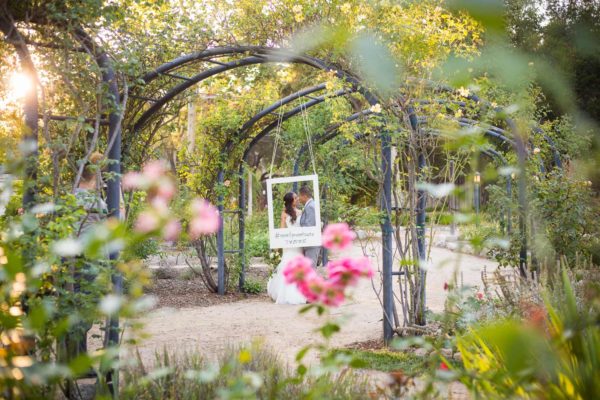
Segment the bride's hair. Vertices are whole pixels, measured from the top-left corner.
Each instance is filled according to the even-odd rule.
[[[285,211],[291,218],[292,220],[292,224],[296,222],[297,215],[296,214],[296,210],[294,206],[294,201],[295,193],[293,192],[289,192],[284,195],[283,199],[285,207]]]

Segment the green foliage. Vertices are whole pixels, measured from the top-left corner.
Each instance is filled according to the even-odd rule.
[[[597,378],[597,371],[600,366],[600,329],[596,322],[597,315],[579,311],[576,306],[576,300],[566,274],[563,277],[564,289],[560,303],[556,306],[546,303],[546,309],[540,307],[525,324],[514,320],[507,320],[476,328],[458,339],[457,346],[463,356],[464,364],[464,371],[456,371],[461,380],[475,393],[486,398],[532,398],[549,397],[559,399],[588,399],[600,397],[600,383]]]
[[[418,376],[426,371],[424,357],[420,357],[408,352],[385,350],[345,350],[338,350],[343,353],[351,356],[356,360],[363,364],[361,368],[386,372],[391,372],[400,371],[404,374],[410,376]]]
[[[161,254],[161,251],[159,241],[153,238],[149,238],[147,239],[136,243],[127,249],[122,255],[123,259],[127,260],[138,259],[145,260],[152,256]]]
[[[165,351],[161,354],[157,354],[153,372],[147,373],[143,365],[124,370],[123,377],[126,384],[121,393],[121,399],[178,399],[182,398],[199,399],[231,398],[286,399],[311,399],[324,398],[341,400],[345,399],[368,398],[370,387],[366,380],[351,372],[338,375],[326,373],[318,377],[308,376],[301,379],[292,371],[285,364],[273,351],[258,344],[248,346],[229,348],[218,357],[219,361],[215,364],[206,361],[199,353],[189,353],[178,357]]]
[[[535,214],[535,223],[537,232],[543,239],[542,244],[539,239],[537,249],[541,257],[555,259],[559,256],[565,256],[571,263],[577,255],[589,256],[595,248],[600,248],[598,225],[591,221],[597,221],[599,216],[592,199],[589,184],[585,181],[572,180],[560,172],[552,172],[543,180],[535,181],[532,205],[532,210]]]
[[[246,229],[246,254],[248,258],[253,257],[262,257],[269,260],[270,249],[268,227],[268,217],[266,212],[255,213],[251,218],[247,218]]]
[[[263,282],[261,281],[246,278],[244,282],[243,291],[244,293],[253,294],[259,294],[265,291],[265,286]]]

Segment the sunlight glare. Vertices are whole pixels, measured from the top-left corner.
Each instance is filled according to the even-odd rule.
[[[33,86],[32,80],[30,76],[22,72],[14,72],[10,78],[9,83],[12,94],[15,98],[21,99],[27,96],[32,90]]]

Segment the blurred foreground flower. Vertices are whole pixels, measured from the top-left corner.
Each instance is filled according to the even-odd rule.
[[[323,234],[323,247],[324,247],[330,250],[339,251],[343,251],[347,249],[352,245],[352,241],[356,238],[356,234],[350,229],[347,223],[338,223],[334,224],[330,224],[325,227]]]
[[[309,302],[315,302],[330,307],[339,307],[346,298],[345,291],[347,287],[356,286],[360,277],[373,277],[373,270],[367,257],[353,258],[347,257],[332,261],[327,264],[328,279],[325,279],[318,275],[312,265],[312,261],[303,255],[299,255],[289,261],[283,272],[286,282],[296,284],[299,290]],[[346,223],[329,225],[328,235],[324,235],[323,244],[326,248],[326,243],[333,248],[346,248],[350,247],[355,236]]]
[[[210,204],[207,200],[201,199],[194,199],[191,204],[191,209],[192,215],[189,228],[189,233],[192,238],[196,239],[201,236],[214,233],[219,230],[220,222],[219,212],[216,207]]]
[[[153,160],[144,165],[141,172],[129,172],[123,176],[122,183],[124,190],[145,190],[147,194],[147,201],[148,207],[139,214],[134,224],[134,231],[143,234],[149,234],[159,231],[164,239],[170,241],[177,240],[181,232],[181,222],[175,218],[169,208],[169,204],[177,192],[173,178],[168,175],[168,164],[161,160]],[[218,210],[207,201],[203,199],[194,199],[191,204],[191,220],[189,226],[189,234],[195,240],[200,236],[214,233],[219,229],[220,221]]]

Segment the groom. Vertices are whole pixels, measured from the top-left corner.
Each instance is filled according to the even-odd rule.
[[[300,189],[298,198],[300,202],[304,207],[300,220],[300,227],[312,227],[316,226],[315,204],[312,196],[312,192],[309,186],[303,185]],[[316,268],[320,249],[320,247],[305,247],[303,249],[304,255],[312,261],[313,268]]]

